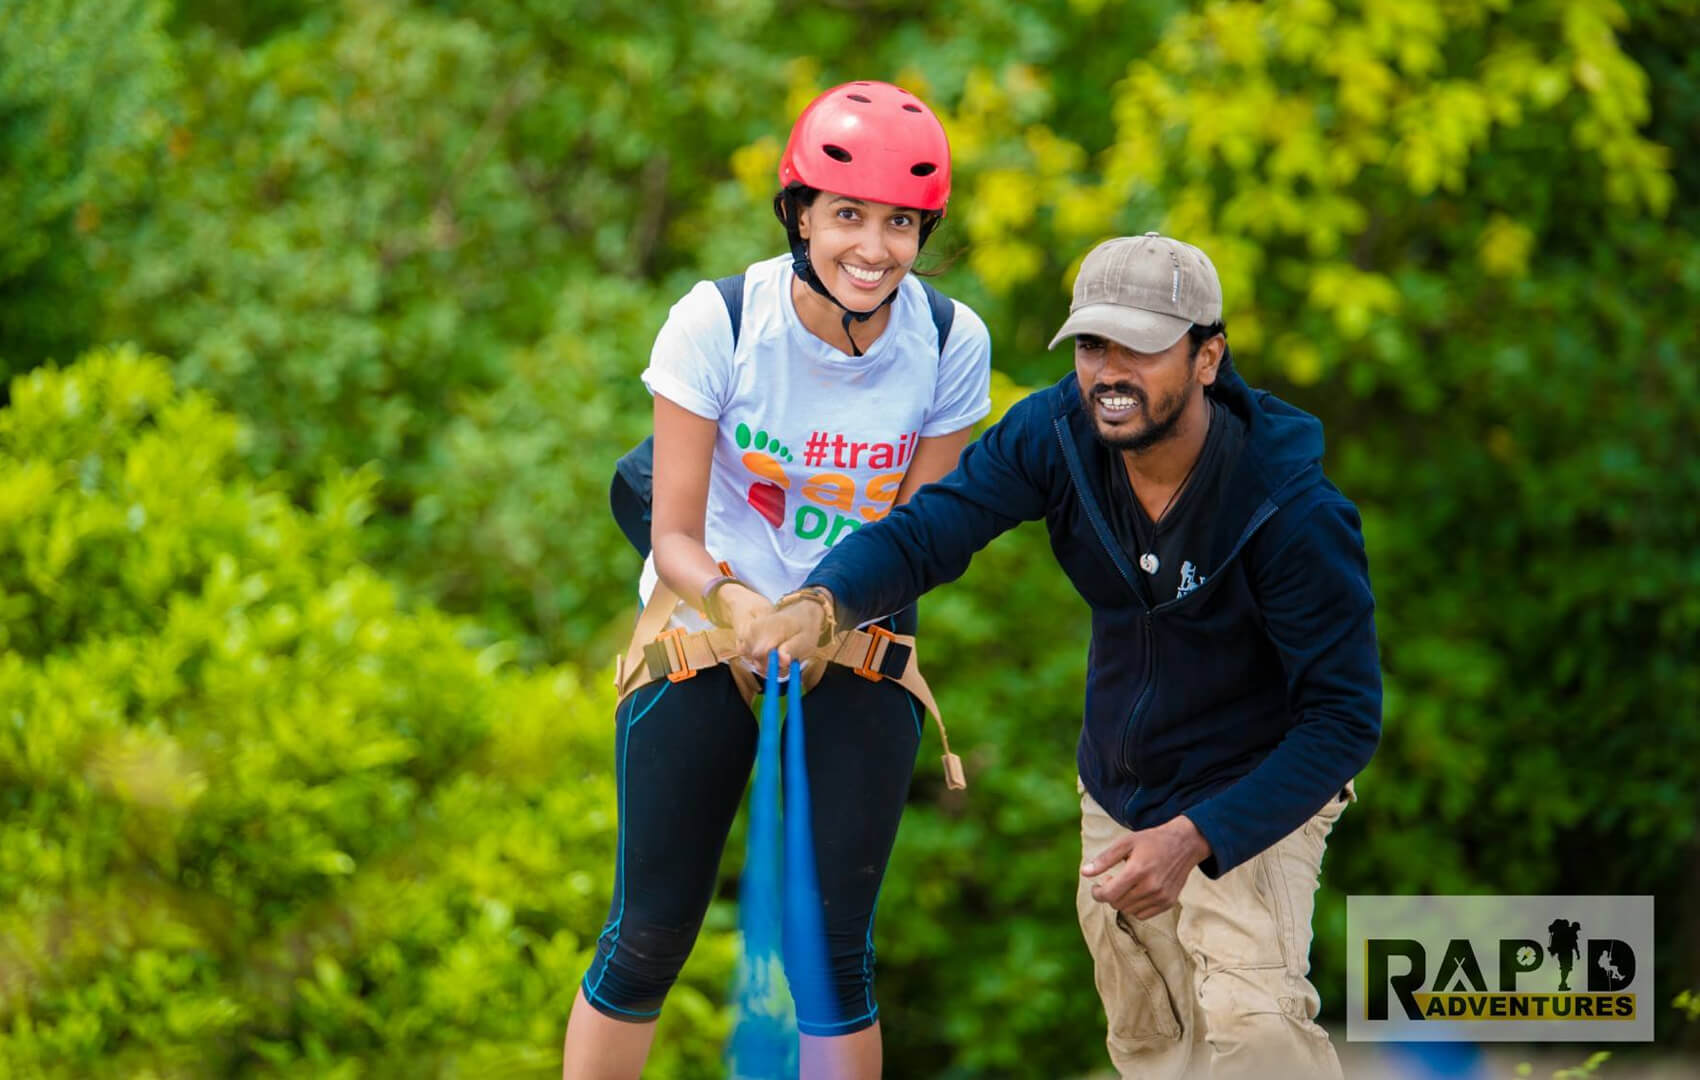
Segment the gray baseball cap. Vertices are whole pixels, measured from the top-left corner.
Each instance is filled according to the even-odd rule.
[[[1070,315],[1048,348],[1076,335],[1095,335],[1143,353],[1162,352],[1176,343],[1192,324],[1209,325],[1221,320],[1222,292],[1217,272],[1208,257],[1197,247],[1151,232],[1138,236],[1113,238],[1097,246],[1084,258],[1074,284]]]

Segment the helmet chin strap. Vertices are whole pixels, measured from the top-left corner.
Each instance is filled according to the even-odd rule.
[[[895,301],[897,294],[896,288],[873,309],[863,312],[851,310],[828,290],[814,272],[808,253],[807,242],[798,237],[792,241],[793,269],[795,274],[817,293],[831,302],[843,312],[841,324],[852,349],[852,355],[859,357],[863,354],[850,331],[852,322],[863,323],[872,318],[879,310]]]
[[[797,224],[801,210],[792,192],[788,189],[775,195],[775,212],[787,229],[794,273],[814,291],[843,311],[842,326],[852,348],[852,355],[858,357],[864,355],[851,334],[851,322],[867,322],[884,307],[895,301],[898,290],[894,290],[873,309],[865,312],[854,311],[845,305],[825,287],[813,270],[808,251],[808,243],[801,235]]]

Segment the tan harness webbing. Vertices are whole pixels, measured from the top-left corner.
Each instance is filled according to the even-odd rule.
[[[726,627],[694,632],[666,628],[681,601],[664,582],[659,581],[640,615],[626,653],[616,658],[615,683],[620,701],[637,689],[664,678],[674,682],[686,681],[701,670],[725,663],[747,704],[760,692],[756,674],[741,662],[734,632]],[[802,664],[804,691],[814,688],[831,662],[850,667],[856,674],[875,682],[891,679],[916,697],[936,723],[944,750],[942,759],[948,788],[960,790],[967,786],[961,759],[949,750],[947,734],[935,700],[919,670],[914,635],[897,635],[877,626],[838,633],[820,655]]]

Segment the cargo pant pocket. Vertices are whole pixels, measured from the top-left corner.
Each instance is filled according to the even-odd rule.
[[[1129,1043],[1155,1039],[1179,1040],[1182,1030],[1171,996],[1145,945],[1139,939],[1127,919],[1112,908],[1087,896],[1080,912],[1082,929],[1094,961],[1095,982],[1105,1008],[1109,1035],[1114,1042]]]

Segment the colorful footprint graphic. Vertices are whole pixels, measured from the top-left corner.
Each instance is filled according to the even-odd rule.
[[[736,444],[745,451],[741,461],[751,472],[767,479],[754,482],[747,491],[747,502],[775,529],[781,528],[785,520],[785,491],[791,486],[780,462],[792,462],[792,455],[788,448],[761,429],[752,433],[748,425],[740,423],[734,432]]]

